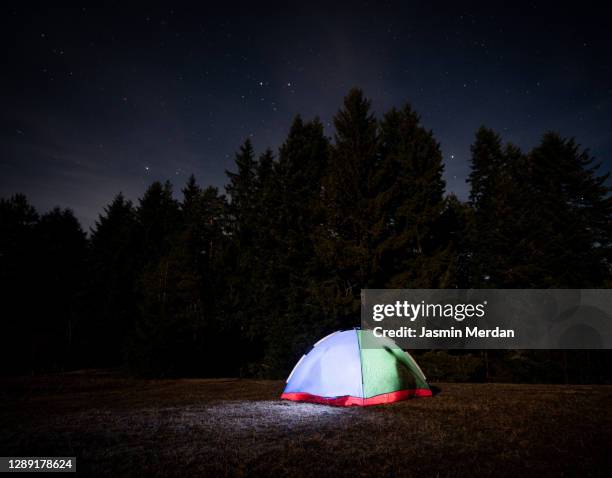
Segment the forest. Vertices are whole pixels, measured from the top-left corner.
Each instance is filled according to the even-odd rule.
[[[224,190],[200,184],[193,175],[177,192],[171,182],[153,182],[135,203],[119,192],[105,208],[90,231],[84,231],[72,210],[59,208],[40,214],[21,193],[0,200],[0,279],[3,335],[1,374],[25,375],[93,368],[119,368],[135,375],[161,377],[186,376],[284,378],[298,358],[316,341],[333,330],[359,326],[360,291],[364,288],[607,288],[612,286],[612,189],[598,162],[573,139],[547,131],[533,149],[524,152],[484,125],[475,132],[471,148],[470,193],[466,202],[445,191],[441,145],[408,103],[376,117],[362,90],[351,89],[333,120],[333,138],[326,137],[321,121],[295,117],[279,150],[256,152],[248,139],[239,147]],[[612,382],[612,357],[609,351],[426,351],[415,354],[430,379],[439,380],[566,382]]]

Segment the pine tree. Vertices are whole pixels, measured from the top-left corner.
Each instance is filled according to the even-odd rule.
[[[38,291],[31,286],[38,273],[38,264],[36,258],[37,243],[34,229],[40,217],[24,195],[18,194],[8,199],[0,199],[0,289],[2,293],[2,313],[3,339],[0,348],[0,372],[10,374],[21,374],[34,372],[32,337],[30,333],[34,328],[37,301],[33,300]],[[11,311],[19,311],[19,317],[15,316]]]
[[[219,195],[217,188],[211,187],[203,189],[198,186],[195,177],[191,176],[183,192],[184,198],[181,206],[184,224],[183,232],[175,238],[171,256],[178,267],[177,273],[184,277],[183,285],[192,284],[181,291],[183,311],[179,310],[185,325],[189,323],[194,336],[193,353],[200,355],[199,363],[201,372],[209,374],[215,371],[202,366],[211,363],[216,355],[221,352],[221,344],[228,335],[224,324],[221,298],[225,292],[225,284],[224,279],[227,271],[222,259],[226,243],[224,232],[226,208],[225,198]],[[217,366],[217,373],[221,373],[224,368]],[[235,370],[224,369],[235,374]]]
[[[266,268],[269,294],[267,303],[268,315],[264,361],[267,375],[278,376],[288,373],[287,369],[317,337],[327,334],[331,327],[315,293],[321,276],[320,263],[316,256],[313,232],[322,221],[322,210],[320,202],[321,184],[329,155],[329,143],[323,132],[323,127],[318,119],[305,122],[298,115],[293,122],[287,138],[280,148],[278,162],[275,166],[273,180],[268,182],[269,192],[264,195],[263,212],[268,218],[265,227],[272,250],[271,259]],[[257,175],[261,180],[264,176],[261,172]]]
[[[491,129],[481,126],[476,133],[475,141],[471,147],[472,156],[471,159],[471,171],[468,180],[471,186],[470,195],[470,204],[477,210],[484,210],[490,206],[499,178],[500,172],[505,166],[505,160],[502,151],[502,145],[500,136]]]
[[[89,366],[114,366],[122,364],[128,340],[133,331],[134,319],[137,312],[135,290],[139,264],[137,259],[139,250],[137,242],[138,228],[134,209],[131,203],[120,192],[100,215],[93,228],[90,241],[90,269],[92,274],[89,301],[96,306],[91,309],[89,318],[82,331],[82,348]]]
[[[34,318],[35,326],[31,332],[35,342],[34,350],[35,362],[40,370],[65,370],[75,363],[74,337],[83,317],[84,288],[86,275],[87,241],[86,236],[73,212],[68,209],[55,208],[42,216],[35,229],[37,244],[36,251],[37,275],[31,279],[36,285],[38,310]]]
[[[566,140],[553,133],[545,134],[540,145],[525,156],[516,146],[502,147],[500,137],[490,130],[480,128],[473,149],[470,202],[473,209],[473,222],[470,227],[471,271],[471,282],[474,287],[578,287],[601,286],[610,275],[610,224],[611,210],[610,188],[606,186],[607,175],[597,176],[597,168],[587,151],[581,151],[573,140]]]
[[[280,149],[278,168],[279,187],[282,192],[280,222],[288,234],[289,248],[301,257],[295,259],[302,264],[306,258],[312,257],[313,237],[312,232],[322,220],[322,210],[320,202],[323,178],[328,164],[329,148],[329,140],[325,137],[322,123],[317,119],[305,123],[299,115],[293,121],[287,138]]]
[[[172,252],[175,241],[182,231],[179,203],[173,198],[172,186],[168,181],[164,184],[153,182],[139,201],[136,215],[139,231],[140,253],[139,262],[139,276],[136,282],[136,289],[138,308],[128,358],[130,366],[143,373],[169,374],[175,372],[171,361],[167,361],[172,337],[166,334],[170,325],[176,325],[170,318],[167,307],[168,301],[169,287],[174,288],[178,279],[175,274],[174,263],[169,257]]]
[[[237,172],[226,171],[229,181],[226,190],[231,200],[229,210],[232,222],[231,227],[236,240],[244,244],[249,244],[256,214],[254,200],[256,193],[257,162],[251,141],[247,139],[240,148],[235,157]]]
[[[270,273],[278,251],[278,236],[275,227],[278,222],[279,194],[279,185],[277,181],[276,164],[271,149],[267,149],[258,159],[255,169],[255,176],[252,201],[254,208],[254,214],[251,234],[252,242],[252,268],[254,275],[258,276],[255,280],[261,285],[260,290],[268,285],[271,280]]]
[[[164,184],[157,182],[152,183],[139,201],[139,205],[135,212],[142,238],[142,263],[153,262],[157,260],[163,255],[168,252],[173,233],[177,230],[180,220],[179,203],[173,198],[172,185],[168,180]]]
[[[180,235],[175,237],[171,249],[155,263],[150,264],[145,270],[141,278],[142,294],[140,317],[136,324],[133,354],[131,358],[132,366],[142,373],[165,376],[181,375],[194,373],[201,360],[207,360],[204,351],[198,349],[200,335],[203,331],[203,308],[201,299],[202,277],[193,266],[194,261],[187,244]]]
[[[186,185],[182,190],[183,196],[183,200],[180,206],[181,210],[181,231],[177,234],[182,237],[176,239],[184,242],[193,258],[194,262],[193,267],[198,270],[202,270],[207,261],[206,254],[207,241],[206,228],[206,220],[203,201],[203,192],[192,173],[189,178]]]
[[[535,222],[529,236],[529,259],[538,269],[533,281],[541,286],[566,287],[601,287],[609,280],[611,273],[610,259],[612,250],[611,236],[612,228],[612,189],[606,184],[610,174],[597,175],[600,164],[595,163],[588,151],[581,150],[573,139],[565,139],[554,133],[546,133],[538,147],[534,148],[528,156],[528,168],[530,181],[529,200],[531,215]]]
[[[532,214],[531,193],[531,185],[528,170],[527,158],[519,148],[511,144],[506,144],[502,151],[503,161],[495,178],[495,188],[491,190],[490,204],[473,213],[477,228],[478,237],[472,236],[475,248],[473,258],[481,260],[480,264],[487,264],[487,271],[481,270],[479,282],[487,287],[511,288],[533,286],[532,278],[536,268],[530,257],[529,250],[529,238],[537,226],[537,218]],[[473,278],[478,281],[478,275]]]
[[[259,275],[257,243],[257,238],[260,234],[258,222],[258,204],[257,163],[251,142],[248,138],[235,156],[236,172],[226,171],[230,182],[225,188],[231,200],[228,206],[228,232],[231,238],[225,254],[226,266],[232,272],[227,276],[226,321],[227,327],[240,337],[239,347],[242,354],[241,361],[245,363],[256,361],[261,357],[263,334],[258,318],[259,289],[260,285],[257,280]]]
[[[192,174],[183,190],[183,199],[181,207],[183,225],[193,254],[197,259],[197,267],[208,275],[208,271],[213,269],[217,253],[221,252],[224,246],[224,234],[226,227],[226,212],[227,206],[224,196],[220,195],[217,188],[210,186],[202,190]]]
[[[442,241],[436,246],[440,248],[436,263],[441,274],[435,279],[440,288],[454,288],[465,289],[470,287],[469,264],[470,251],[469,247],[468,234],[471,216],[471,211],[468,205],[457,198],[454,194],[449,194],[444,201],[444,207],[440,216],[435,225],[436,234]]]
[[[373,180],[377,158],[378,137],[376,120],[371,111],[370,101],[365,98],[360,90],[352,89],[344,100],[344,106],[333,119],[336,131],[326,175],[322,187],[322,205],[325,211],[325,221],[319,232],[317,242],[317,252],[329,274],[328,279],[321,283],[322,292],[328,297],[322,301],[329,304],[329,314],[338,318],[340,326],[357,325],[360,300],[360,289],[368,286],[372,276],[372,220],[370,213]]]
[[[510,242],[517,246],[519,240],[511,230],[512,217],[520,213],[513,208],[520,205],[513,200],[519,191],[520,184],[515,182],[516,176],[520,171],[521,152],[508,146],[505,155],[500,136],[492,130],[483,126],[478,129],[472,148],[471,171],[468,180],[471,186],[469,203],[473,210],[472,223],[469,236],[470,249],[472,250],[470,267],[471,283],[473,287],[492,287],[509,285],[507,276],[512,268],[508,259],[509,250],[506,246]]]
[[[191,174],[185,186],[182,190],[183,196],[183,200],[181,204],[181,208],[183,215],[183,222],[187,225],[197,222],[200,211],[200,202],[202,191],[196,180],[195,176]]]
[[[446,286],[451,251],[448,248],[450,231],[440,227],[441,216],[445,208],[444,193],[445,183],[442,177],[443,165],[440,148],[431,131],[427,131],[420,123],[420,116],[407,105],[400,110],[393,109],[384,116],[380,130],[380,160],[375,178],[375,196],[373,200],[370,215],[377,220],[375,227],[376,257],[379,262],[376,268],[380,286],[433,288]]]
[[[217,187],[209,186],[202,191],[201,198],[201,204],[203,224],[203,234],[206,242],[206,246],[204,250],[207,266],[205,267],[213,271],[223,267],[222,261],[222,252],[226,246],[227,218],[227,210],[228,208],[225,196],[220,194]]]

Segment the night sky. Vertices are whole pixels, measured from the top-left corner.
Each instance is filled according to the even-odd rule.
[[[259,151],[280,146],[295,113],[310,118],[319,115],[331,136],[330,122],[350,87],[360,86],[372,101],[376,114],[408,101],[418,110],[426,127],[433,129],[445,156],[447,190],[466,198],[469,150],[476,128],[484,123],[524,149],[532,148],[546,129],[574,137],[611,170],[612,164],[612,13],[579,3],[571,10],[533,2],[510,8],[397,2],[358,2],[341,7],[330,1],[325,3],[301,2],[302,7],[290,7],[255,2],[194,9],[150,8],[129,9],[118,3],[105,9],[33,10],[3,7],[1,95],[0,197],[23,191],[42,212],[56,205],[73,208],[86,229],[119,190],[135,201],[152,180],[172,179],[177,192],[193,171],[201,184],[225,185],[225,169],[232,169],[234,152],[249,135]]]

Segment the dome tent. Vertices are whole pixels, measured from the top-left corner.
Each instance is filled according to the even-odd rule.
[[[392,340],[375,338],[371,331],[355,329],[336,332],[317,342],[310,351],[299,360],[287,380],[286,388],[280,398],[288,400],[303,401],[340,406],[366,406],[393,402],[413,397],[431,396],[431,392],[422,371],[411,356],[396,345]],[[362,346],[365,338],[370,345],[375,340],[377,347]]]

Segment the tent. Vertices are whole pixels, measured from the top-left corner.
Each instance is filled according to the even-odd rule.
[[[336,332],[317,342],[309,352],[300,359],[287,379],[286,387],[280,398],[288,400],[303,401],[340,406],[365,406],[389,403],[413,397],[431,396],[431,392],[422,371],[412,357],[396,345],[392,340],[375,338],[371,331],[355,329]],[[376,347],[372,346],[375,340]]]

